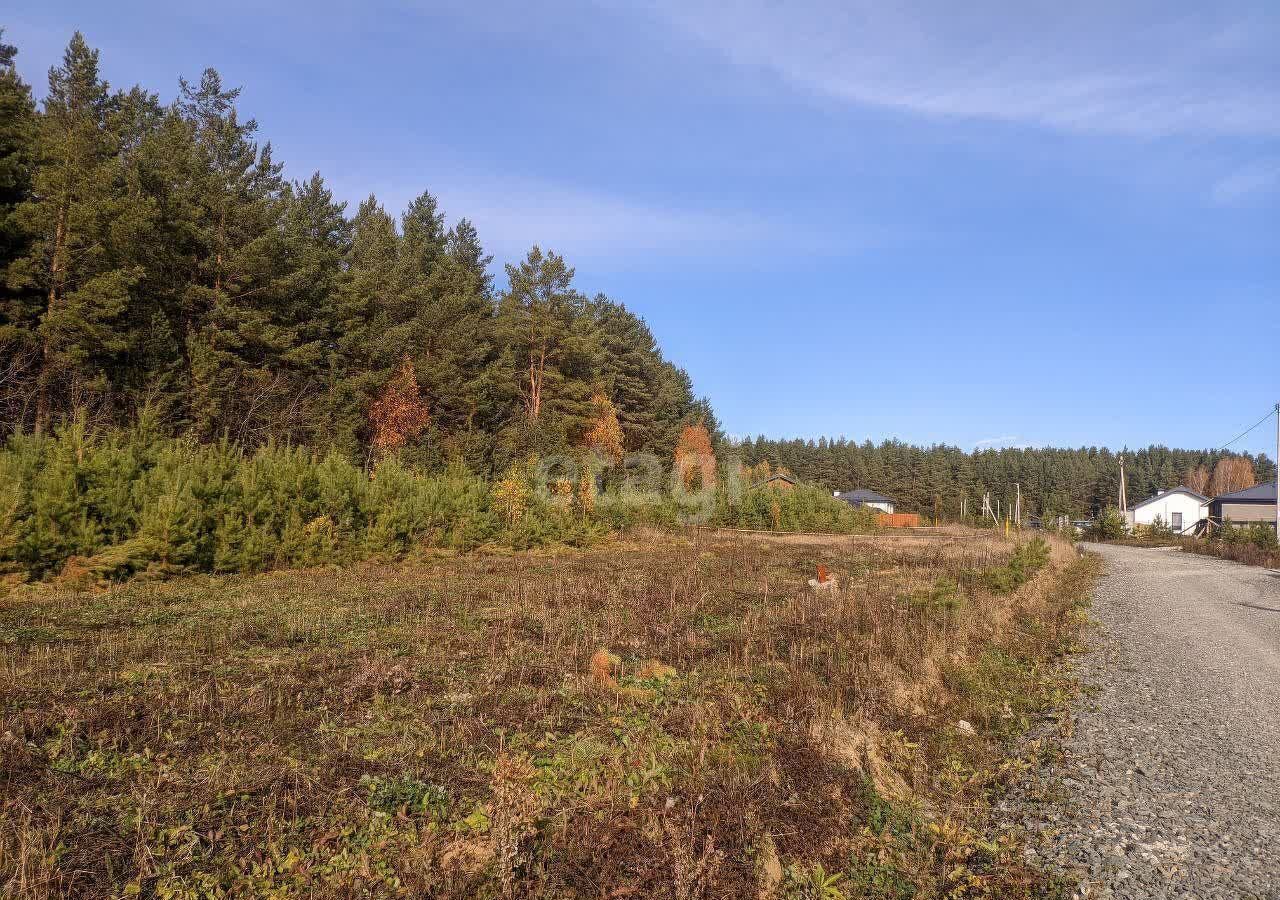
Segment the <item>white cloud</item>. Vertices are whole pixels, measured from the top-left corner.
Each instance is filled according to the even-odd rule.
[[[743,66],[761,67],[800,89],[839,100],[931,116],[969,118],[1027,123],[1070,132],[1150,136],[1175,134],[1280,135],[1280,89],[1271,55],[1280,38],[1280,19],[1262,3],[1251,9],[1241,1],[1182,9],[1164,5],[1138,7],[1101,0],[1093,2],[953,3],[948,0],[801,0],[785,3],[745,0],[729,4],[707,0],[652,0],[651,10],[669,25]]]
[[[576,260],[639,260],[659,253],[663,259],[715,258],[758,254],[770,250],[807,256],[857,252],[896,239],[885,230],[842,225],[827,227],[769,217],[744,210],[700,208],[620,195],[527,178],[437,172],[421,183],[428,184],[451,222],[464,216],[475,224],[485,248],[501,262],[520,258],[534,243],[564,255],[572,265]],[[371,188],[388,211],[397,215],[420,190],[403,188],[403,183],[380,183],[354,176],[333,181],[334,192],[349,201],[351,212]]]
[[[1006,435],[1002,436],[982,439],[975,442],[973,448],[975,451],[989,448],[1021,448],[1027,446],[1019,435]]]
[[[1226,206],[1245,203],[1257,197],[1271,194],[1280,189],[1280,162],[1271,161],[1245,166],[1218,180],[1212,187],[1211,198],[1215,204]]]
[[[741,248],[761,247],[786,232],[776,224],[753,214],[743,215],[650,202],[568,186],[521,179],[446,179],[439,188],[442,205],[472,218],[487,242],[520,254],[535,241],[560,252],[596,256],[703,251],[710,244]]]

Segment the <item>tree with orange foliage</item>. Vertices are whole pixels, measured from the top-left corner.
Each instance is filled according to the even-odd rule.
[[[1209,487],[1212,495],[1217,496],[1251,487],[1257,484],[1256,475],[1252,464],[1248,459],[1238,456],[1230,456],[1222,459],[1215,465]]]
[[[714,487],[716,480],[716,463],[710,440],[710,435],[704,423],[700,422],[695,425],[686,425],[682,428],[676,446],[674,456],[676,472],[686,490],[694,490]]]
[[[1183,485],[1189,489],[1203,495],[1209,490],[1210,476],[1208,467],[1201,465],[1188,469],[1183,478]]]
[[[369,417],[372,434],[371,442],[374,449],[381,455],[389,454],[403,447],[421,433],[429,423],[429,407],[419,388],[413,363],[406,357],[370,407]]]
[[[618,465],[623,461],[623,434],[614,405],[606,395],[597,390],[591,398],[592,414],[592,424],[583,439],[583,447],[594,452]]]

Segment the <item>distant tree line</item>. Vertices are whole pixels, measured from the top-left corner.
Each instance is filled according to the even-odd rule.
[[[377,454],[377,441],[394,438],[410,461],[433,466],[457,459],[484,475],[528,456],[579,444],[603,395],[615,407],[624,448],[670,454],[682,426],[702,420],[717,434],[711,405],[695,396],[687,373],[664,359],[647,325],[623,306],[602,295],[586,297],[573,287],[574,270],[559,255],[534,247],[519,264],[507,266],[508,287],[496,291],[478,232],[465,217],[448,224],[433,195],[424,191],[396,218],[371,195],[350,217],[318,173],[303,181],[288,181],[253,121],[237,109],[238,93],[209,68],[194,84],[180,79],[177,100],[167,105],[142,87],[115,91],[100,76],[98,55],[77,32],[49,76],[47,96],[39,108],[13,66],[17,48],[0,44],[0,434],[46,432],[75,413],[100,426],[130,423],[144,407],[171,432],[251,447],[280,442],[339,451],[356,460]]]
[[[969,512],[976,512],[984,491],[1004,505],[1013,499],[1020,484],[1024,511],[1032,515],[1090,516],[1118,502],[1121,454],[1124,458],[1127,493],[1131,506],[1161,490],[1185,484],[1202,493],[1218,494],[1275,478],[1275,463],[1265,455],[1233,454],[1211,450],[1185,450],[1156,446],[1120,453],[1104,448],[1006,448],[967,452],[952,446],[919,447],[897,441],[859,443],[843,439],[775,440],[759,437],[738,444],[745,464],[754,466],[766,461],[835,491],[867,487],[892,497],[903,510],[932,514],[936,503],[946,518],[958,516],[962,497],[967,497]]]

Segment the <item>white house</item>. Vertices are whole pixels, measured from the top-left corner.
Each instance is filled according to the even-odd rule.
[[[890,498],[871,490],[863,489],[858,489],[850,491],[833,491],[833,496],[856,507],[869,507],[874,508],[882,512],[892,514],[894,510],[894,501]]]
[[[1194,525],[1208,515],[1209,499],[1185,487],[1177,487],[1172,489],[1159,491],[1153,496],[1137,504],[1126,513],[1127,524],[1131,529],[1135,526],[1150,526],[1158,521],[1176,533],[1190,532]]]

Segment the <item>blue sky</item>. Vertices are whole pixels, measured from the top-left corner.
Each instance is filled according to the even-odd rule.
[[[828,435],[961,445],[1220,445],[1280,399],[1280,53],[1280,5],[1262,2],[981,2],[805,2],[661,0],[632,4],[585,2],[221,3],[176,10],[168,3],[47,2],[7,14],[6,39],[20,46],[19,68],[42,94],[45,74],[76,27],[101,51],[105,76],[119,87],[139,82],[171,99],[178,80],[211,65],[244,90],[240,108],[257,119],[293,178],[318,170],[353,205],[372,190],[393,210],[425,188],[439,196],[448,215],[470,217],[499,263],[519,257],[534,241],[562,253],[577,269],[580,289],[604,292],[646,317],[668,355],[688,370],[731,434]],[[1257,451],[1273,447],[1274,431],[1265,426],[1234,446]]]

